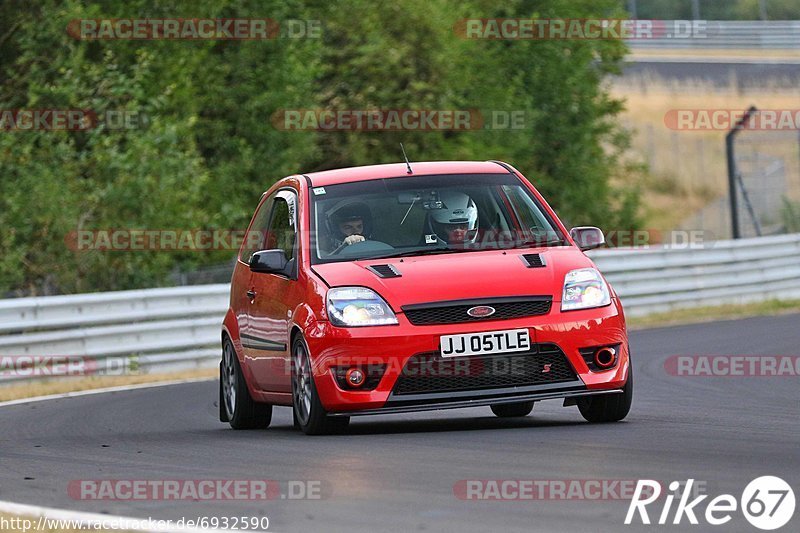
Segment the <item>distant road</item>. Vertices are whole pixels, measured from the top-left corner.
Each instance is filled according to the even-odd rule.
[[[634,61],[627,63],[624,69],[624,77],[634,79],[642,75],[648,75],[676,81],[699,80],[718,86],[729,86],[734,79],[738,87],[770,87],[797,88],[800,83],[800,59],[787,59],[782,63],[771,63],[769,59],[760,60],[756,58],[678,57],[661,56],[657,57],[636,57]]]

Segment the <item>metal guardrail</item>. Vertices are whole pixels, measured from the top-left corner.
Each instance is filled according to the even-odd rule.
[[[793,234],[731,241],[718,241],[693,249],[673,249],[658,247],[647,249],[620,249],[598,250],[589,254],[620,296],[628,316],[638,316],[680,308],[760,301],[771,299],[800,299],[800,234]]]
[[[104,361],[110,369],[122,369],[133,360],[140,372],[147,373],[213,367],[219,359],[219,328],[229,300],[229,284],[217,284],[104,293],[0,300],[0,355],[25,356],[56,355]],[[800,234],[710,243],[698,249],[668,249],[663,247],[597,250],[589,253],[619,294],[629,317],[678,308],[749,302],[768,299],[800,298]],[[0,366],[0,383],[26,379],[30,376],[7,372]]]
[[[653,23],[663,22],[663,33],[654,33],[659,37],[643,39],[632,39],[627,41],[632,49],[657,49],[664,48],[709,49],[800,49],[800,21],[703,21],[694,35],[687,28],[693,21],[676,21],[666,20]]]
[[[220,325],[229,301],[229,283],[102,293],[0,300],[0,355],[12,355],[23,361],[23,356],[64,356],[84,362],[92,373],[118,373],[132,367],[143,373],[166,372],[213,366],[219,358]],[[16,381],[28,377],[24,371],[7,372],[0,366],[0,382]],[[59,367],[53,373],[70,371]]]

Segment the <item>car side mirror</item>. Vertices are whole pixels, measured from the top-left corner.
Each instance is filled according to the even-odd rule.
[[[270,250],[264,250],[253,253],[250,259],[249,263],[250,271],[258,273],[284,273],[288,262],[285,253],[282,249],[272,249]]]
[[[604,235],[598,227],[584,226],[580,227],[575,227],[570,230],[570,235],[580,249],[584,251],[597,248],[605,244],[605,240]]]

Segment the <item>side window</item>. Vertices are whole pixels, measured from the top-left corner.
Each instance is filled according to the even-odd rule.
[[[249,232],[245,236],[244,241],[239,258],[243,262],[248,263],[252,254],[265,248],[264,246],[265,236],[269,226],[270,216],[274,202],[275,194],[263,202],[254,216]]]
[[[294,195],[287,191],[280,191],[276,196],[270,224],[266,239],[265,249],[282,249],[285,253],[288,260],[294,259],[295,227],[295,204]]]
[[[549,233],[549,224],[541,214],[531,198],[523,191],[521,187],[515,187],[503,186],[504,191],[516,215],[522,226],[523,233],[531,232],[535,235],[544,235]]]

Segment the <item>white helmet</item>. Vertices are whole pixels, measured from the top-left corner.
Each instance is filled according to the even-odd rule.
[[[449,243],[449,231],[461,227],[465,228],[466,236],[462,242],[474,242],[477,238],[478,218],[478,210],[473,200],[466,194],[455,191],[442,191],[439,196],[443,208],[431,210],[429,219],[433,233],[441,240]]]

